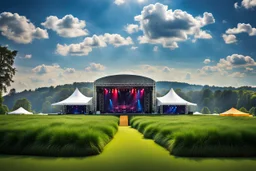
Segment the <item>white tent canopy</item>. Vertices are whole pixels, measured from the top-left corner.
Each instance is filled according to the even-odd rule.
[[[78,89],[77,87],[76,89],[71,96],[70,96],[66,99],[57,103],[52,104],[53,106],[62,105],[62,106],[67,105],[91,105],[92,103],[92,97],[87,97],[82,94]]]
[[[158,106],[169,105],[179,105],[192,106],[196,106],[198,105],[187,101],[183,99],[178,95],[176,93],[172,88],[167,94],[162,97],[157,97],[157,104]]]
[[[34,114],[30,112],[21,107],[16,110],[8,113],[9,114]]]
[[[192,114],[203,114],[197,111]]]

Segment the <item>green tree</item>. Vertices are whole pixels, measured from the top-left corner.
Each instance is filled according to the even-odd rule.
[[[47,113],[51,112],[51,103],[49,101],[45,101],[42,106],[42,111],[43,113]]]
[[[204,114],[210,114],[211,112],[208,107],[204,107],[203,109],[202,107],[201,113]]]
[[[248,111],[245,107],[241,107],[239,110],[242,112],[248,113]]]
[[[0,91],[3,92],[1,91],[7,92],[7,86],[8,88],[11,84],[11,82],[15,82],[12,79],[15,74],[16,70],[13,66],[15,57],[17,55],[17,51],[12,51],[5,47],[0,46],[0,81]]]
[[[255,116],[256,116],[256,107],[252,107],[249,111],[249,113]]]
[[[0,105],[0,115],[2,115],[8,113],[9,110],[7,106],[5,105]]]
[[[13,107],[13,110],[15,110],[21,107],[22,107],[28,111],[31,111],[31,103],[25,98],[21,99],[20,99],[16,101]]]

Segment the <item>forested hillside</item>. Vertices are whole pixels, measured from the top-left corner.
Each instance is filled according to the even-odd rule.
[[[230,108],[233,107],[239,108],[244,107],[248,110],[256,106],[256,88],[248,87],[242,87],[238,88],[230,87],[220,87],[210,86],[192,85],[187,83],[171,82],[166,82],[162,81],[156,83],[157,96],[161,96],[167,93],[171,88],[175,89],[178,94],[185,99],[194,103],[198,103],[198,108],[199,112],[203,107],[208,107],[211,112],[221,112]],[[84,95],[92,97],[93,95],[93,83],[89,82],[83,83],[77,83],[55,86],[57,87],[48,87],[38,88],[34,90],[27,90],[18,93],[12,90],[9,94],[4,97],[4,104],[6,104],[11,111],[14,105],[16,100],[23,98],[28,99],[31,103],[33,111],[38,112],[55,112],[59,110],[58,108],[51,108],[51,103],[53,103],[64,99],[71,95],[77,87]]]

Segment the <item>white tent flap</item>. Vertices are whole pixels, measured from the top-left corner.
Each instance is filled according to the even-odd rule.
[[[157,97],[157,104],[158,106],[165,105],[181,105],[192,106],[196,106],[198,105],[187,101],[183,99],[178,95],[176,93],[172,88],[167,94],[162,97]]]
[[[9,114],[34,114],[30,112],[21,107],[16,110],[8,113]]]
[[[92,103],[92,97],[88,97],[84,96],[76,87],[76,89],[71,96],[70,96],[66,99],[57,103],[51,104],[54,105],[63,105],[61,106],[68,105],[91,105]]]

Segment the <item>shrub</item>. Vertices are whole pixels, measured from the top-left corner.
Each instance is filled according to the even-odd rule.
[[[202,114],[210,114],[211,113],[208,107],[204,107],[201,111]]]
[[[0,153],[4,154],[27,155],[56,156],[60,156],[64,157],[69,156],[82,156],[95,155],[101,153],[106,145],[113,137],[117,131],[119,118],[112,116],[42,116],[0,116]]]
[[[239,110],[242,112],[248,113],[248,111],[245,107],[241,107]]]
[[[249,113],[255,116],[256,116],[256,107],[252,107],[249,111]]]

